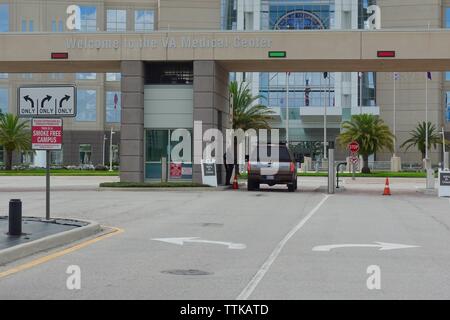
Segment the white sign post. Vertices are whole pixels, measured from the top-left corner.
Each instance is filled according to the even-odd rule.
[[[209,186],[216,187],[218,186],[217,182],[217,178],[216,161],[214,160],[202,160],[201,163],[202,179],[202,183]]]
[[[46,150],[46,220],[50,221],[50,150],[62,150],[63,132],[63,120],[60,118],[34,118],[32,121],[32,125],[31,129],[32,133],[32,150]]]
[[[43,87],[33,86],[24,87],[26,86],[18,88],[18,115],[21,117],[31,117],[35,118],[40,117],[76,117],[76,90],[74,86],[47,86]]]
[[[18,116],[22,118],[32,118],[32,150],[46,150],[46,220],[50,220],[50,150],[61,150],[62,144],[63,122],[61,118],[66,117],[75,117],[77,112],[76,107],[76,90],[75,86],[67,85],[55,85],[51,86],[25,86],[18,88],[18,93],[17,97],[18,105]]]

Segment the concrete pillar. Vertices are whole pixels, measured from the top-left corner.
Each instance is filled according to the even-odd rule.
[[[304,157],[304,163],[302,165],[302,172],[307,173],[307,172],[312,170],[312,158],[310,157]]]
[[[391,172],[400,172],[401,170],[401,158],[397,156],[393,156],[391,159]]]
[[[194,109],[193,113],[194,127],[194,132],[200,121],[202,122],[202,135],[207,129],[214,128],[221,130],[225,139],[225,130],[232,127],[230,112],[228,84],[229,72],[222,67],[219,63],[212,61],[194,61],[193,70],[194,68]],[[200,162],[201,156],[206,143],[199,141],[203,137],[194,136],[194,151],[193,182],[202,183]],[[218,183],[225,183],[225,172],[223,166],[218,166],[218,172],[220,169],[222,178]],[[216,161],[222,163],[224,150],[221,155],[216,155]],[[198,150],[200,145],[202,150]]]
[[[122,100],[120,150],[120,182],[144,182],[144,63],[141,61],[121,61],[121,73],[122,77],[121,82]]]

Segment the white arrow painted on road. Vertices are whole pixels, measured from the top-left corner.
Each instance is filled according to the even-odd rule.
[[[223,245],[228,247],[228,249],[236,249],[241,250],[246,248],[246,245],[244,244],[228,242],[218,241],[204,240],[200,239],[197,237],[182,237],[178,238],[156,238],[151,240],[165,242],[167,243],[179,245],[183,245],[185,243],[203,243],[210,244]]]
[[[375,242],[375,244],[345,244],[329,245],[317,246],[312,249],[314,251],[319,251],[326,252],[330,251],[334,249],[343,248],[354,248],[358,247],[375,248],[379,248],[379,251],[395,250],[399,249],[416,248],[420,246],[418,246],[389,243],[379,242]]]

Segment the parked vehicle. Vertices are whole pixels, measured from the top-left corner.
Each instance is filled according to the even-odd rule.
[[[248,160],[247,170],[248,174],[248,182],[247,186],[249,191],[258,190],[261,184],[268,184],[270,187],[278,184],[286,184],[290,192],[294,192],[297,188],[297,162],[303,162],[300,155],[297,160],[287,146],[283,144],[269,144],[265,146],[268,151],[264,151],[264,155],[260,153],[261,146],[255,147],[252,150]],[[267,152],[268,156],[264,156]]]

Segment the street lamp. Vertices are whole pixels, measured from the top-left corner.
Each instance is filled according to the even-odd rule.
[[[326,81],[324,81],[324,93],[323,97],[324,105],[324,114],[323,118],[324,128],[324,143],[323,148],[324,156],[324,160],[327,160],[327,110],[326,91]],[[324,72],[323,75],[324,80],[325,80],[329,77],[329,73],[328,72]]]
[[[113,164],[112,166],[113,160],[113,134],[115,134],[115,132],[113,130],[113,126],[111,126],[110,137],[110,168],[109,170],[110,172],[113,171]]]
[[[102,158],[102,165],[105,166],[105,158],[106,146],[106,142],[107,138],[106,134],[104,134],[103,141],[103,147],[102,151],[103,149]]]

